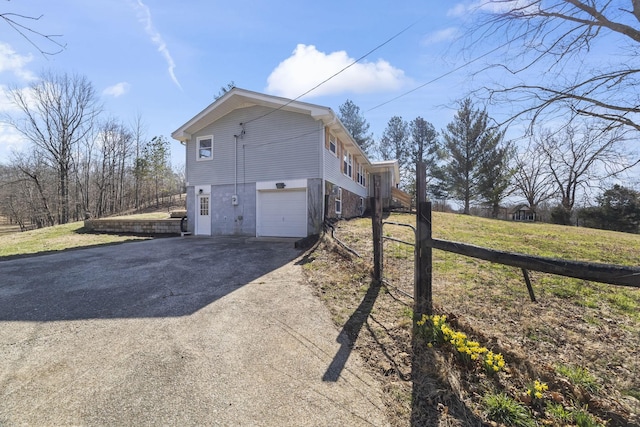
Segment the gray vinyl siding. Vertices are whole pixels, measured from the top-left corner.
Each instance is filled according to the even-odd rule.
[[[214,185],[252,183],[263,181],[308,178],[320,178],[320,154],[323,128],[322,123],[307,115],[262,107],[253,106],[235,110],[217,121],[194,134],[187,145],[187,180],[190,185],[207,184]],[[213,135],[213,159],[206,161],[196,161],[196,137]],[[234,152],[235,146],[234,135],[241,135],[243,128],[239,124],[244,122],[244,135],[238,137],[237,157]],[[237,166],[237,183],[235,180],[234,160]]]
[[[385,172],[380,173],[381,179],[381,198],[391,198],[392,176],[392,172],[388,170],[383,171]],[[373,186],[371,192],[373,197]]]
[[[325,179],[330,182],[342,188],[362,197],[368,197],[368,190],[352,179],[342,173],[342,159],[339,159],[335,156],[328,149],[323,149],[324,155],[324,159]],[[354,163],[354,173],[356,172]]]

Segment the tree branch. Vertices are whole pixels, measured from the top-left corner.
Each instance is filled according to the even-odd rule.
[[[6,23],[44,56],[53,56],[63,51],[66,47],[66,46],[54,39],[58,37],[62,35],[45,34],[17,21],[17,19],[25,20],[38,21],[44,16],[42,15],[37,17],[29,16],[13,13],[2,13],[0,16]],[[55,51],[47,51],[40,47],[32,38],[33,36],[45,39],[48,42],[58,47],[59,49]]]

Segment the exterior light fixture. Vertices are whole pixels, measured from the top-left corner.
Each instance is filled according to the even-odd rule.
[[[279,189],[284,189],[285,187],[285,183],[283,182],[278,182],[280,183],[276,183],[276,188]]]

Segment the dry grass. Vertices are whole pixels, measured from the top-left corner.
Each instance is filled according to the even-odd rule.
[[[21,231],[19,225],[0,225],[0,236],[8,234],[17,233]]]
[[[568,408],[586,406],[593,420],[608,421],[608,425],[638,425],[640,386],[640,289],[621,288],[532,272],[532,281],[539,303],[530,302],[520,270],[434,250],[434,301],[437,311],[448,315],[452,325],[493,350],[504,354],[509,369],[497,376],[488,377],[482,372],[462,366],[449,349],[418,347],[415,353],[411,346],[412,286],[412,248],[393,242],[385,244],[385,273],[388,283],[373,294],[369,292],[371,259],[370,218],[339,222],[336,236],[363,255],[363,259],[354,258],[327,239],[311,254],[305,269],[308,278],[331,311],[337,324],[349,326],[355,347],[372,366],[384,385],[390,420],[393,425],[480,425],[488,421],[482,396],[501,390],[520,400],[527,385],[536,378],[547,382],[555,399]],[[640,265],[640,236],[544,224],[517,224],[458,215],[434,213],[434,237],[529,254],[629,265]],[[565,375],[567,369],[584,368],[597,386],[589,389]],[[540,423],[552,425],[573,425],[553,417],[550,411],[538,408],[531,411]],[[411,230],[385,225],[384,234],[412,241]],[[412,223],[415,219],[409,215],[393,215],[389,220]],[[363,301],[374,296],[363,308],[370,308],[368,316],[362,316]],[[353,319],[358,310],[362,319],[360,326]]]
[[[153,238],[149,236],[120,235],[110,234],[88,233],[83,227],[83,221],[21,232],[18,225],[0,225],[0,258],[29,255],[108,244],[118,243],[133,240],[141,240]],[[186,195],[179,195],[175,200],[174,204],[166,203],[158,207],[152,206],[139,213],[109,217],[101,219],[168,219],[170,215],[168,209],[172,206],[181,204]]]
[[[17,232],[8,234],[0,235],[0,259],[3,257],[12,257],[52,252],[70,249],[117,243],[133,240],[149,239],[151,237],[109,234],[87,233],[83,227],[83,222],[76,222],[67,224],[23,232]]]

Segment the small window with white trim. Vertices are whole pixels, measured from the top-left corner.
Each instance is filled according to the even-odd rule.
[[[338,188],[336,193],[335,200],[335,214],[340,215],[342,211],[342,188]]]
[[[197,138],[197,160],[211,160],[213,157],[213,136],[204,136]]]
[[[329,151],[332,153],[337,157],[337,145],[336,138],[332,136],[330,136],[329,139]]]
[[[362,165],[358,165],[357,182],[364,187],[366,187],[366,174],[363,166]]]
[[[348,176],[352,178],[352,156],[349,152],[345,152],[343,160],[343,173]]]

